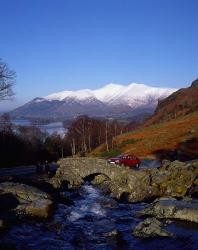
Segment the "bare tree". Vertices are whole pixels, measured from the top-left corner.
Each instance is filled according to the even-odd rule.
[[[117,120],[112,121],[108,119],[101,119],[91,118],[87,116],[81,116],[77,118],[77,119],[73,121],[68,130],[65,140],[69,143],[69,147],[71,151],[72,155],[80,153],[82,155],[86,154],[102,144],[104,144],[106,151],[108,151],[116,146],[116,142],[115,137],[123,132],[133,130],[134,125],[130,123],[130,124],[123,123],[116,121]]]
[[[76,147],[75,140],[76,139],[72,138],[71,148],[72,154],[73,157],[76,153]]]
[[[8,99],[14,95],[13,88],[14,83],[15,83],[16,74],[12,69],[11,71],[6,63],[4,63],[0,58],[0,101]]]
[[[105,123],[105,141],[106,147],[106,151],[109,151],[108,136],[108,120],[106,120]]]
[[[0,130],[3,130],[9,132],[7,131],[11,131],[12,124],[10,119],[10,115],[8,113],[4,113],[1,117],[0,115]]]

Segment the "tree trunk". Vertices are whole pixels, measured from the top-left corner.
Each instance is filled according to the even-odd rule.
[[[106,151],[109,151],[108,138],[108,124],[106,120],[105,133],[105,137],[106,147]]]
[[[76,150],[75,139],[72,139],[71,147],[72,155],[73,157],[76,153]]]

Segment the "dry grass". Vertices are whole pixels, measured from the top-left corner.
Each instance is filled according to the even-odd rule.
[[[166,122],[160,124],[154,125],[137,130],[133,132],[127,133],[119,136],[115,139],[117,147],[124,153],[131,153],[137,155],[141,158],[146,157],[155,157],[156,151],[161,150],[173,150],[177,149],[179,143],[185,140],[192,138],[198,138],[198,111],[191,114],[181,117],[177,119]],[[101,155],[102,152],[104,152],[104,145],[102,145],[96,149],[92,153],[92,155]],[[130,142],[131,139],[132,143],[123,143],[126,141]]]

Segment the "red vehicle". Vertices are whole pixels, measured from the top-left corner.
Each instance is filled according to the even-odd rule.
[[[130,168],[135,167],[139,167],[141,162],[140,159],[133,155],[120,155],[118,156],[113,158],[107,159],[108,163],[112,164],[116,164],[118,165],[130,167]]]

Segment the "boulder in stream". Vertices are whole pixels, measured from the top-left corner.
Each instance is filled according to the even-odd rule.
[[[172,237],[175,235],[163,229],[163,223],[158,220],[154,218],[147,218],[147,219],[142,222],[141,222],[137,225],[133,231],[133,235],[137,237],[144,238],[151,238],[159,236],[162,237]]]
[[[7,210],[12,210],[14,213],[22,215],[26,215],[34,217],[43,218],[41,219],[47,218],[52,215],[53,209],[53,203],[50,196],[46,193],[34,187],[27,185],[18,183],[8,182],[3,182],[5,183],[0,183],[0,191],[1,195],[10,195],[11,202],[10,205],[12,206],[10,209],[9,205],[9,201],[7,204]],[[15,204],[13,205],[12,199],[16,200]]]
[[[143,210],[137,213],[138,216],[143,216],[147,215],[149,216],[153,216],[157,218],[177,219],[179,220],[188,221],[196,223],[198,223],[198,199],[187,198],[185,199],[179,200],[172,198],[162,198],[155,200],[153,203]]]

